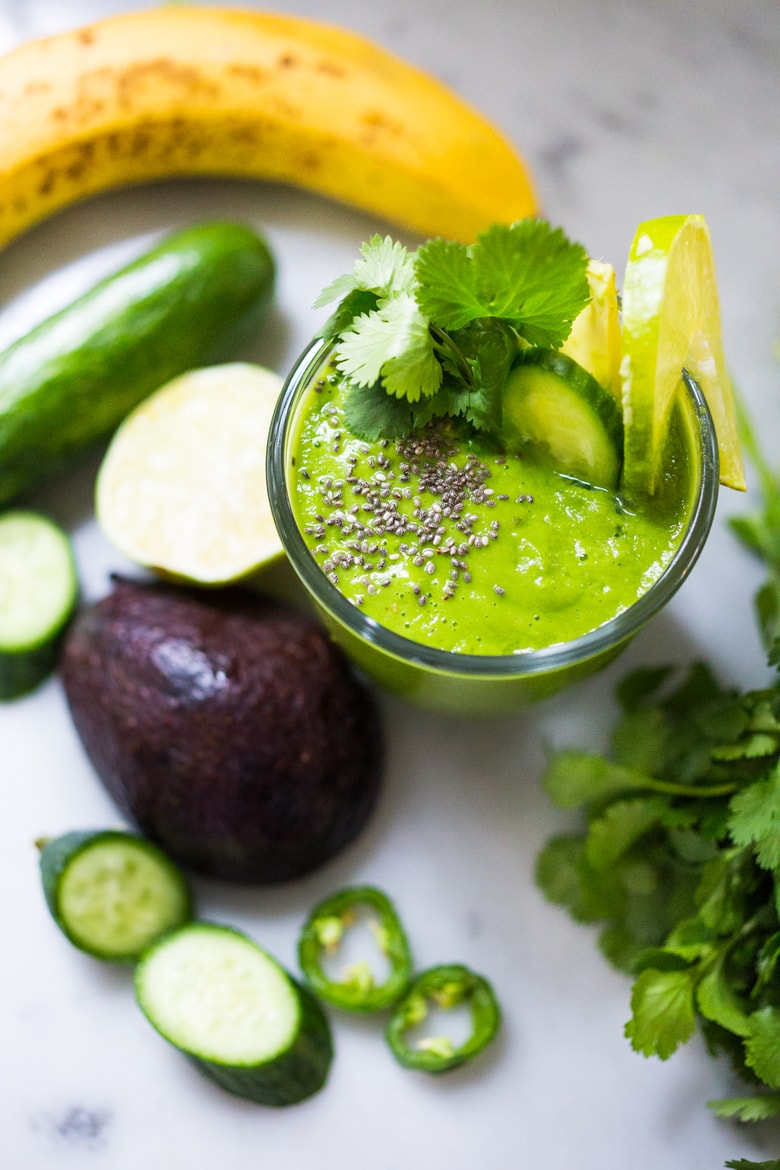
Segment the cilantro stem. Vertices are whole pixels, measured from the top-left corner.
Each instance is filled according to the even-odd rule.
[[[758,440],[748,412],[743,399],[735,387],[734,397],[741,443],[747,452],[760,478],[763,492],[768,498],[778,491],[778,480],[768,464]]]
[[[737,791],[740,786],[734,783],[725,783],[713,785],[687,785],[654,779],[648,781],[646,786],[653,790],[667,794],[688,797],[717,797],[729,795]]]
[[[448,333],[433,323],[429,321],[429,330],[438,348],[447,352],[453,359],[463,381],[470,388],[474,388],[475,383],[472,371],[464,355]]]

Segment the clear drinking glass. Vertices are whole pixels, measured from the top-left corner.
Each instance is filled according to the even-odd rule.
[[[607,665],[668,602],[686,578],[705,544],[715,512],[719,478],[718,448],[711,416],[699,385],[684,371],[685,409],[690,437],[690,521],[666,570],[640,598],[609,621],[575,639],[536,650],[496,656],[445,651],[416,642],[380,625],[347,600],[327,577],[310,552],[297,523],[289,492],[288,477],[296,416],[328,362],[333,346],[319,338],[305,350],[284,384],[271,426],[267,460],[269,497],[286,556],[330,632],[354,663],[387,689],[425,707],[453,714],[470,715],[504,713],[545,697]]]

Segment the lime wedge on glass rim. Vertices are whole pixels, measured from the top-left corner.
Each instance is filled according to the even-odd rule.
[[[586,272],[591,299],[574,320],[568,337],[561,347],[561,352],[571,357],[591,374],[597,382],[620,401],[621,395],[620,365],[622,353],[622,346],[615,269],[603,261],[590,258]]]
[[[744,470],[740,448],[733,391],[723,352],[718,292],[709,230],[703,215],[679,215],[655,218],[642,223],[636,231],[626,267],[622,293],[622,392],[625,431],[623,481],[627,493],[652,493],[663,467],[667,424],[683,368],[699,383],[712,415],[718,443],[722,484],[742,491],[745,487]]]
[[[142,402],[121,424],[109,444],[97,476],[95,505],[98,524],[113,545],[135,563],[191,583],[214,587],[240,580],[283,554],[266,493],[265,462],[268,430],[282,381],[275,372],[251,363],[236,362],[194,369],[172,380]]]

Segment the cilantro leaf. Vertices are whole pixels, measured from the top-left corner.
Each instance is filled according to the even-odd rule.
[[[397,398],[403,398],[412,403],[416,402],[422,397],[432,397],[439,389],[443,380],[442,368],[435,355],[432,337],[426,323],[412,301],[399,297],[387,305],[383,311],[386,322],[394,328],[396,334],[395,353],[387,359],[382,368],[381,379],[387,393]]]
[[[588,259],[585,249],[580,245],[569,241],[561,229],[553,229],[545,221],[526,219],[512,225],[494,225],[479,237],[473,253],[478,284],[491,305],[491,315],[507,320],[533,345],[557,347],[567,338],[574,319],[590,300],[590,293],[586,272]]]
[[[603,870],[613,865],[617,859],[659,822],[659,804],[652,800],[636,798],[613,801],[606,809],[603,814],[590,822],[585,843],[587,860],[594,868]]]
[[[368,387],[352,387],[346,397],[344,407],[344,420],[347,427],[359,438],[368,442],[374,442],[384,438],[391,439],[402,437],[410,433],[414,426],[413,408],[408,402],[388,396],[383,387],[378,383]]]
[[[776,973],[780,970],[780,930],[765,940],[759,952],[756,966],[757,978],[755,992],[761,992],[776,977]]]
[[[388,237],[373,235],[361,248],[361,258],[355,262],[353,273],[338,277],[321,292],[314,303],[314,308],[320,308],[336,300],[341,300],[357,290],[369,291],[384,299],[393,297],[401,293],[412,294],[414,287],[414,261],[404,246]]]
[[[695,971],[690,969],[666,971],[647,969],[640,974],[633,986],[631,1000],[632,1016],[625,1028],[625,1034],[635,1050],[647,1056],[655,1055],[664,1060],[669,1058],[681,1044],[686,1043],[694,1034],[696,1023],[694,994],[695,984]]]
[[[494,224],[469,247],[440,240],[429,241],[418,250],[415,264],[420,306],[435,324],[446,330],[455,330],[480,317],[497,317],[511,325],[533,345],[559,347],[568,335],[575,317],[588,302],[590,295],[586,272],[588,258],[584,247],[568,240],[560,229],[553,229],[546,221],[528,218],[511,225]]]
[[[575,836],[560,835],[550,839],[537,858],[536,879],[538,885],[549,901],[566,907],[575,921],[586,923],[594,923],[623,913],[625,906],[624,889],[614,881],[611,874],[605,877],[587,864],[583,840]]]
[[[500,395],[496,394],[495,389],[478,384],[467,386],[445,378],[442,390],[429,400],[432,417],[440,417],[444,415],[454,418],[462,418],[479,429],[491,428],[501,413]]]
[[[626,713],[613,729],[611,737],[612,753],[616,762],[627,767],[650,773],[656,770],[665,761],[673,732],[663,709],[656,707],[646,708],[634,708]]]
[[[343,274],[335,279],[320,292],[313,304],[313,309],[321,308],[337,300],[341,301],[357,291],[367,291],[360,290],[353,274]]]
[[[574,750],[565,750],[556,753],[549,763],[542,777],[542,784],[554,803],[560,808],[572,808],[589,801],[598,800],[632,789],[645,788],[651,785],[651,778],[644,773],[615,764],[603,757]]]
[[[766,1006],[752,1013],[750,1020],[750,1032],[745,1042],[746,1064],[753,1069],[763,1082],[771,1088],[780,1088],[780,1008]]]
[[[628,975],[634,975],[638,956],[645,950],[641,941],[637,939],[632,925],[628,921],[631,912],[628,908],[622,921],[612,921],[598,935],[598,949],[609,964]]]
[[[731,692],[724,692],[710,666],[706,662],[698,661],[691,665],[682,680],[664,700],[664,709],[673,711],[680,715],[694,714],[701,710],[706,710],[709,703],[716,701],[725,695],[731,697]]]
[[[660,688],[670,677],[672,673],[672,668],[663,664],[662,666],[645,666],[636,668],[619,681],[615,689],[615,696],[624,712],[630,712],[645,708],[648,702],[657,698]]]
[[[755,847],[758,864],[770,870],[780,867],[780,765],[775,765],[769,776],[748,786],[734,796],[730,803],[729,831],[735,844]]]
[[[383,238],[375,234],[361,249],[361,259],[356,261],[354,270],[357,287],[376,291],[384,297],[392,297],[402,293],[409,295],[413,294],[415,280],[414,269],[414,260],[405,247],[388,235]]]
[[[737,997],[725,970],[726,954],[722,953],[716,963],[703,974],[696,986],[696,1004],[703,1016],[740,1037],[749,1035],[751,1028],[750,1017]]]
[[[675,971],[686,970],[703,958],[710,958],[713,950],[711,940],[694,937],[668,942],[665,946],[645,948],[636,958],[634,964],[634,974],[638,975],[649,968],[655,971]]]
[[[746,1097],[740,1097],[712,1100],[707,1103],[716,1116],[726,1119],[732,1119],[744,1122],[756,1122],[768,1120],[780,1113],[780,1093],[769,1093]],[[735,1170],[744,1170],[748,1167],[755,1168],[761,1167],[767,1170],[780,1170],[780,1160],[758,1163],[741,1160],[735,1160],[725,1164]]]
[[[409,294],[400,294],[390,300],[379,304],[375,310],[357,317],[342,335],[336,349],[336,359],[339,369],[354,385],[365,387],[381,382],[389,394],[413,402],[437,392],[442,380],[442,369],[435,356],[433,339],[427,325],[414,300]]]
[[[457,242],[437,238],[427,242],[418,250],[415,262],[415,271],[418,284],[417,298],[421,308],[435,324],[445,331],[460,330],[472,320],[492,315],[474,284],[474,277],[469,247]]]
[[[780,1159],[763,1160],[760,1162],[744,1159],[735,1159],[725,1163],[726,1170],[780,1170]],[[759,1117],[757,1118],[744,1118],[744,1120],[760,1120],[765,1118]],[[770,1117],[775,1114],[769,1114]]]
[[[343,298],[333,314],[329,317],[320,331],[319,336],[328,340],[337,338],[340,334],[350,328],[357,317],[369,313],[377,307],[378,299],[376,294],[367,290],[353,289]]]
[[[763,759],[776,755],[779,747],[777,736],[759,732],[748,736],[735,743],[717,744],[712,750],[712,759],[725,762],[732,761]]]

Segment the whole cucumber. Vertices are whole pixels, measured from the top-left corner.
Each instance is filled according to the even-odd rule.
[[[112,431],[131,409],[159,386],[188,369],[229,359],[262,319],[272,300],[276,265],[266,242],[247,226],[229,222],[209,222],[179,231],[46,320],[0,354],[0,505],[54,476]]]

